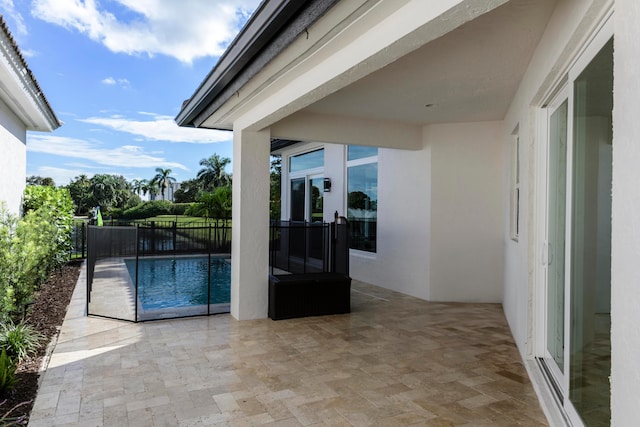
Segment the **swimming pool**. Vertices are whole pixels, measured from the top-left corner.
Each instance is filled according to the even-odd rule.
[[[208,257],[177,257],[175,258],[140,258],[138,262],[138,298],[143,310],[158,310],[162,309],[198,306],[207,304],[208,273]],[[220,258],[211,258],[210,304],[230,304],[230,285],[231,267],[228,259]],[[135,284],[136,271],[136,259],[126,259],[125,263],[133,284]]]

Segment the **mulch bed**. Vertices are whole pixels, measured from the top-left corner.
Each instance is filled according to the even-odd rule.
[[[55,271],[41,287],[34,302],[29,308],[25,321],[47,337],[36,355],[30,357],[20,364],[16,374],[18,381],[17,386],[4,396],[0,396],[0,425],[3,425],[2,417],[10,409],[20,405],[10,413],[9,418],[20,418],[15,424],[26,425],[38,390],[38,376],[40,367],[48,345],[52,338],[57,335],[64,318],[80,272],[81,261],[71,261],[60,269]]]

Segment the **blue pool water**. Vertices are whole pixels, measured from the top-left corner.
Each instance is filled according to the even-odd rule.
[[[138,268],[138,298],[144,310],[154,310],[166,308],[185,307],[207,304],[208,272],[208,257],[182,257],[174,259],[170,258],[139,259]],[[210,304],[230,303],[230,276],[231,266],[227,259],[211,258],[211,273]],[[135,275],[136,263],[135,259],[127,259],[125,262],[133,283],[135,283]]]

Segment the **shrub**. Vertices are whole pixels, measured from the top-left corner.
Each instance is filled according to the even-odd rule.
[[[8,356],[7,352],[3,348],[0,353],[0,396],[5,394],[9,390],[16,386],[17,378],[15,377],[15,373],[17,366],[16,362]]]
[[[143,219],[161,215],[167,215],[172,214],[172,203],[168,201],[156,200],[152,201],[144,202],[134,207],[127,209],[123,212],[121,217],[125,219]]]
[[[0,206],[0,320],[9,319],[23,313],[27,305],[31,301],[34,292],[54,268],[58,267],[68,260],[73,217],[73,206],[67,190],[48,187],[26,187],[23,208],[25,215],[20,220]]]
[[[38,332],[35,328],[22,322],[15,324],[11,321],[7,321],[6,323],[0,324],[0,349],[5,350],[10,357],[20,362],[30,355],[35,353],[45,338],[42,334]]]
[[[198,199],[198,203],[191,204],[185,213],[192,216],[199,216],[207,218],[227,218],[231,217],[232,209],[232,191],[230,186],[223,187],[219,187],[210,192],[201,193]]]
[[[25,189],[23,203],[23,210],[25,218],[35,212],[39,212],[38,217],[54,226],[55,230],[51,229],[53,242],[52,251],[54,266],[59,266],[68,260],[68,256],[71,246],[71,242],[70,238],[72,229],[74,206],[68,189],[40,186],[27,186]]]
[[[186,211],[190,208],[191,204],[192,203],[173,203],[172,208],[172,212],[170,212],[174,215],[185,215]]]
[[[125,209],[117,208],[111,208],[107,213],[106,211],[106,216],[110,216],[113,219],[121,218],[123,214],[124,210]]]

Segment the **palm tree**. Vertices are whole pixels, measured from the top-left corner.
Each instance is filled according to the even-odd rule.
[[[231,180],[231,176],[225,171],[225,167],[231,162],[231,159],[225,157],[221,157],[217,154],[213,154],[211,157],[200,160],[199,164],[205,167],[199,171],[196,178],[201,182],[205,190],[209,190],[230,184]]]
[[[172,171],[170,168],[164,169],[158,167],[154,170],[156,170],[156,174],[152,181],[156,183],[159,190],[162,195],[162,199],[165,200],[165,191],[167,187],[176,182],[176,179],[170,175]]]
[[[138,180],[140,179],[133,179],[132,184],[132,190],[138,195],[143,194],[141,195],[146,195],[146,194],[148,190],[148,180],[144,179]]]

